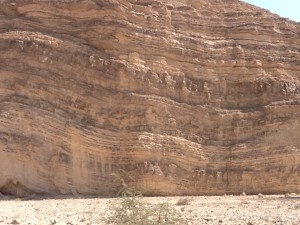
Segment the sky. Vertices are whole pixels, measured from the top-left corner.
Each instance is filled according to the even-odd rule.
[[[279,15],[282,17],[285,17],[295,21],[300,22],[300,0],[242,0],[245,2],[270,10],[270,11]]]

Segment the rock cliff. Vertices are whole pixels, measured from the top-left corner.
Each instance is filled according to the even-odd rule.
[[[236,0],[66,0],[62,1],[38,0],[0,0],[0,192],[23,196],[31,193],[68,194],[87,194],[114,195],[126,188],[138,189],[149,195],[188,195],[237,193],[267,193],[300,192],[300,147],[297,141],[300,136],[296,124],[300,116],[300,24],[280,17],[267,11]]]

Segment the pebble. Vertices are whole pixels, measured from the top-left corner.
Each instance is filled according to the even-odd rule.
[[[260,193],[258,195],[259,198],[264,198],[264,195]]]
[[[12,220],[10,224],[21,224],[15,219],[13,220]]]
[[[51,220],[50,223],[50,225],[54,225],[58,223],[57,222],[56,220]]]

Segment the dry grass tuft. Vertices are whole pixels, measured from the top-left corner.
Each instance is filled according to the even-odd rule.
[[[185,198],[181,198],[177,201],[176,205],[190,205],[190,204],[192,200],[191,198],[183,197]]]

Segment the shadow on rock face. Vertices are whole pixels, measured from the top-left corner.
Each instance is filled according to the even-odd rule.
[[[1,6],[0,13],[6,16],[11,18],[15,18],[19,16],[20,15],[15,4],[14,3],[10,3],[8,4],[2,4]]]
[[[4,194],[5,195],[12,195],[16,197],[27,197],[33,194],[35,194],[31,191],[25,186],[20,183],[16,180],[11,180],[7,182],[6,185],[0,188],[0,193]]]

